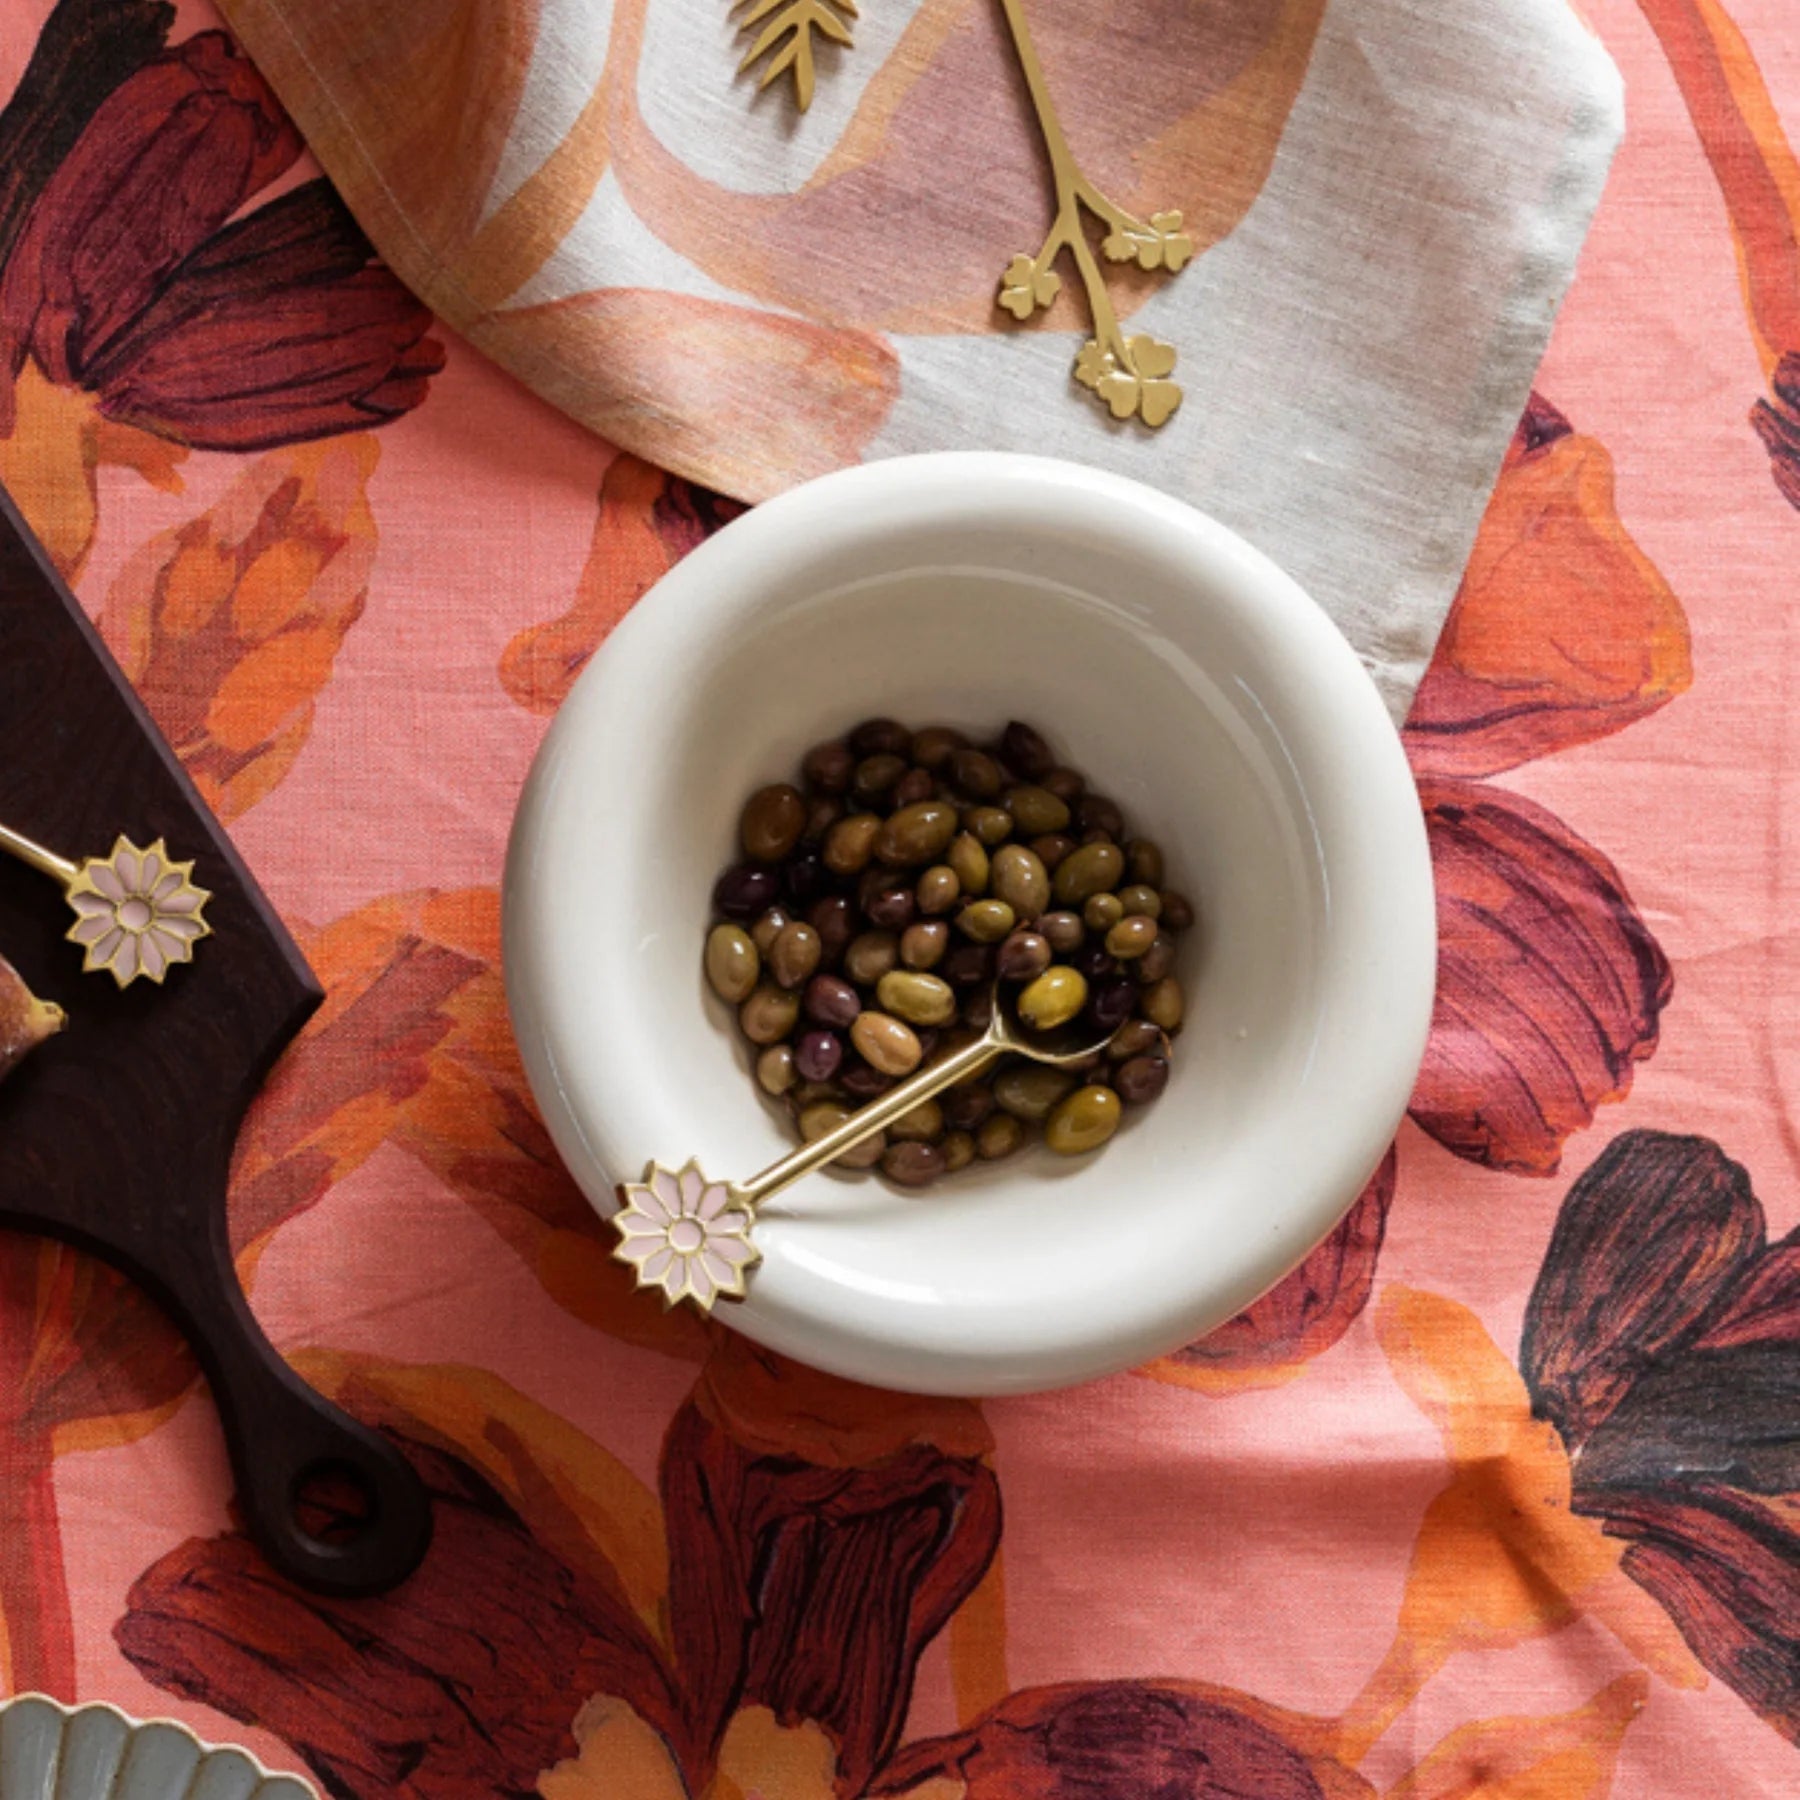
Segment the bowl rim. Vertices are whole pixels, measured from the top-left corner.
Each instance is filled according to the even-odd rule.
[[[1140,482],[1071,462],[1006,452],[954,451],[888,459],[824,475],[749,511],[692,551],[641,598],[591,658],[541,747],[516,814],[503,891],[503,962],[507,992],[528,1076],[555,1143],[598,1212],[613,1210],[612,1182],[641,1174],[605,1152],[606,1122],[578,1117],[563,1076],[579,1052],[571,1032],[546,1023],[545,906],[531,895],[531,868],[542,848],[554,765],[579,741],[590,748],[628,729],[615,708],[641,704],[689,649],[756,605],[780,569],[803,572],[863,541],[948,520],[1004,523],[1073,517],[1108,541],[1176,543],[1202,600],[1279,647],[1286,698],[1282,743],[1298,736],[1307,747],[1305,795],[1324,786],[1342,802],[1306,822],[1333,872],[1333,932],[1353,913],[1352,953],[1330,968],[1336,1034],[1358,1012],[1371,1020],[1370,1043],[1334,1045],[1362,1062],[1346,1079],[1366,1117],[1329,1120],[1337,1157],[1313,1188],[1332,1194],[1325,1226],[1283,1246],[1281,1268],[1229,1309],[1235,1311],[1277,1282],[1331,1231],[1379,1165],[1404,1115],[1429,1030],[1436,970],[1436,915],[1424,821],[1398,732],[1366,668],[1323,609],[1269,559],[1217,520]],[[923,1392],[1024,1392],[1071,1384],[1137,1364],[1201,1335],[1142,1337],[1121,1331],[1075,1354],[1033,1349],[1031,1370],[1003,1367],[988,1350],[908,1368],[904,1355],[847,1346],[820,1320],[819,1340],[760,1314],[753,1300],[715,1314],[760,1343],[854,1379]],[[1191,1319],[1222,1323],[1214,1291],[1197,1283]],[[1355,824],[1346,819],[1349,788],[1357,788]]]

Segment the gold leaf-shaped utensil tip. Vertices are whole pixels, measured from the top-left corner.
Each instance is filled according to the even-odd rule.
[[[10,963],[0,956],[0,1079],[4,1078],[26,1054],[49,1037],[62,1030],[67,1020],[61,1008],[34,995]]]
[[[814,90],[815,60],[813,33],[849,48],[854,40],[847,21],[858,16],[854,0],[754,0],[739,18],[738,29],[744,33],[769,20],[740,63],[740,74],[768,56],[757,86],[766,87],[784,72],[791,72],[794,98],[799,111],[809,108]]]

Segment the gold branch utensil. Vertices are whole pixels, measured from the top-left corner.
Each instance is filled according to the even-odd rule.
[[[1096,1032],[1076,1024],[1047,1034],[1030,1031],[996,993],[988,1028],[979,1039],[932,1063],[852,1114],[840,1125],[742,1182],[713,1180],[691,1159],[678,1169],[652,1161],[642,1182],[620,1185],[621,1206],[611,1220],[620,1240],[612,1254],[633,1269],[637,1288],[660,1290],[667,1308],[685,1301],[707,1315],[719,1299],[742,1299],[761,1253],[750,1239],[758,1207],[769,1198],[858,1145],[943,1090],[973,1078],[1005,1053],[1054,1067],[1077,1066],[1105,1048],[1116,1031]]]

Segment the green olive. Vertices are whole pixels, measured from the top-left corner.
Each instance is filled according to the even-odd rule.
[[[851,1109],[837,1102],[821,1101],[804,1107],[799,1114],[798,1122],[803,1140],[813,1142],[835,1129],[851,1117]],[[879,1133],[843,1152],[834,1160],[836,1165],[851,1168],[864,1168],[872,1166],[878,1161],[886,1148],[885,1133]]]
[[[1122,1109],[1119,1097],[1111,1088],[1091,1084],[1069,1094],[1050,1115],[1045,1128],[1045,1143],[1056,1154],[1070,1156],[1091,1152],[1106,1142],[1118,1128]]]
[[[990,860],[987,850],[973,833],[965,831],[954,838],[946,854],[946,861],[957,877],[962,895],[978,899],[987,892],[990,876]]]
[[[704,967],[708,984],[721,999],[733,1004],[741,1003],[755,987],[760,973],[760,958],[750,934],[737,925],[722,922],[713,928],[708,937],[705,950]]]
[[[1046,1031],[1066,1023],[1080,1013],[1087,1000],[1088,983],[1076,969],[1056,965],[1040,975],[1021,992],[1018,1002],[1019,1017],[1030,1029]]]
[[[875,839],[874,854],[884,863],[905,867],[934,862],[945,850],[957,832],[958,816],[955,808],[945,801],[924,800],[902,808],[889,818]]]
[[[957,916],[957,926],[966,935],[978,943],[986,944],[997,943],[1012,931],[1017,921],[1013,907],[1000,899],[974,901]]]
[[[1177,1031],[1182,1024],[1185,1008],[1185,996],[1179,980],[1173,976],[1166,976],[1161,980],[1143,989],[1139,1001],[1139,1010],[1143,1017],[1170,1034]]]
[[[864,1060],[881,1073],[892,1076],[903,1076],[911,1073],[922,1059],[922,1046],[913,1030],[898,1018],[878,1011],[864,1010],[849,1028],[852,1043]]]
[[[957,1012],[957,998],[951,985],[934,975],[913,970],[895,969],[882,976],[877,986],[877,1001],[882,1009],[911,1025],[919,1027],[936,1027],[951,1023]]]
[[[1062,1099],[1078,1085],[1078,1077],[1069,1071],[1043,1065],[1026,1063],[1004,1069],[995,1079],[993,1086],[994,1099],[1002,1110],[1027,1123],[1042,1123]]]
[[[928,1099],[899,1118],[893,1121],[889,1128],[889,1136],[896,1141],[935,1141],[943,1134],[945,1122],[942,1107],[935,1099]]]
[[[1105,949],[1108,954],[1122,961],[1136,960],[1146,954],[1158,940],[1158,925],[1156,919],[1140,914],[1125,916],[1109,928],[1105,940]]]
[[[1125,907],[1119,896],[1111,893],[1101,893],[1090,896],[1083,905],[1082,916],[1087,926],[1092,930],[1103,933],[1108,931],[1125,916]]]
[[[1094,895],[1114,890],[1123,872],[1124,857],[1117,845],[1105,840],[1082,845],[1068,855],[1058,867],[1053,878],[1053,891],[1058,904],[1065,906],[1079,905]]]
[[[1041,787],[1022,784],[1007,791],[1004,800],[1005,808],[1010,812],[1021,835],[1031,837],[1061,832],[1069,825],[1071,814],[1066,802]]]
[[[1019,918],[1034,919],[1046,909],[1050,895],[1050,876],[1041,859],[1031,850],[1022,845],[1009,843],[998,848],[992,857],[990,883],[995,897],[1011,905]]]
[[[1018,1120],[1006,1112],[995,1112],[981,1126],[976,1135],[977,1154],[984,1160],[998,1160],[1016,1152],[1024,1141],[1024,1128]]]

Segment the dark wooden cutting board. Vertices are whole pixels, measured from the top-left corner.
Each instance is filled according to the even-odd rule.
[[[164,1307],[192,1345],[218,1402],[246,1523],[271,1561],[292,1579],[323,1590],[360,1594],[390,1588],[416,1568],[430,1537],[429,1503],[409,1465],[384,1437],[357,1422],[300,1380],[272,1347],[250,1312],[229,1255],[225,1193],[233,1145],[245,1111],[274,1062],[323,998],[306,963],[81,610],[5,496],[0,492],[0,821],[73,860],[109,852],[121,831],[142,846],[164,837],[173,857],[195,859],[194,880],[213,894],[206,911],[214,933],[159,987],[142,980],[121,991],[107,975],[82,974],[82,953],[63,938],[72,918],[56,881],[0,856],[0,949],[37,993],[68,1010],[69,1028],[37,1049],[0,1087],[0,1227],[60,1237],[124,1270]],[[319,1481],[347,1482],[361,1494],[362,1528],[327,1543],[304,1530],[296,1506],[302,1490]]]

